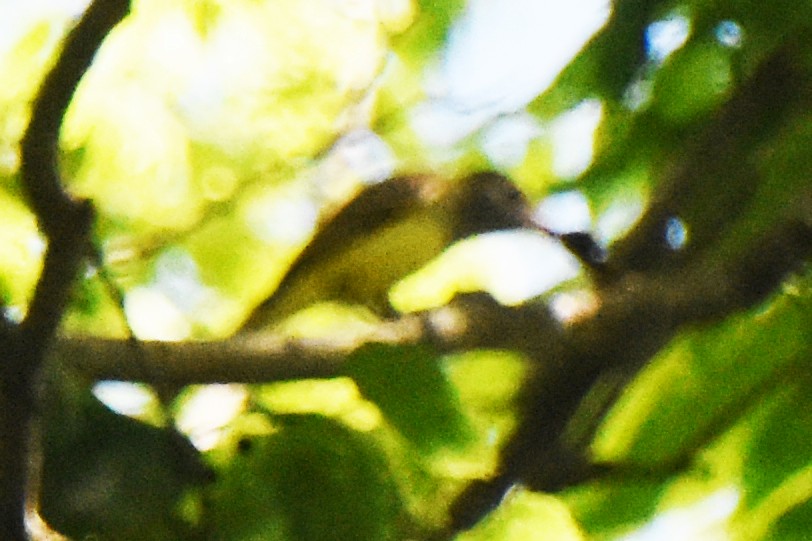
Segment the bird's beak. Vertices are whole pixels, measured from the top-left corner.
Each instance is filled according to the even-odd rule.
[[[522,215],[520,219],[521,227],[527,229],[539,231],[547,235],[554,237],[558,237],[558,235],[543,224],[542,220],[537,215],[534,209],[530,208],[522,210]]]

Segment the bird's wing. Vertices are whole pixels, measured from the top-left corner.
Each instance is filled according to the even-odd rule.
[[[419,181],[414,177],[398,177],[367,187],[331,217],[323,222],[314,236],[288,270],[280,286],[316,263],[320,263],[334,254],[342,253],[360,238],[367,236],[397,220],[420,202],[421,194]]]
[[[381,183],[367,187],[348,203],[320,225],[315,235],[290,267],[273,294],[256,308],[242,326],[241,331],[252,331],[260,329],[289,315],[308,304],[321,301],[322,290],[329,290],[332,285],[319,283],[325,279],[318,271],[350,253],[356,244],[397,222],[416,207],[423,203],[422,177],[396,177]]]

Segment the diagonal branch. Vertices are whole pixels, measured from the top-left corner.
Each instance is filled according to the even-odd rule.
[[[581,481],[592,472],[586,457],[564,442],[569,421],[585,396],[602,377],[613,375],[626,382],[685,326],[713,322],[762,302],[780,285],[786,276],[812,257],[812,223],[792,220],[753,242],[749,251],[733,260],[710,267],[700,261],[677,273],[652,278],[643,275],[604,294],[597,311],[589,317],[570,326],[543,344],[543,354],[534,357],[538,370],[525,389],[521,423],[503,450],[496,478],[473,484],[453,503],[450,529],[438,535],[438,539],[450,538],[453,532],[469,528],[494,507],[514,483],[521,482],[533,490],[555,491]],[[634,329],[635,340],[629,340],[629,329]]]
[[[661,178],[647,210],[630,233],[613,244],[607,266],[619,272],[648,272],[677,267],[695,259],[710,248],[753,202],[761,180],[756,159],[758,145],[767,139],[794,114],[807,109],[810,97],[808,76],[797,64],[797,50],[791,43],[780,48],[767,58],[700,130],[687,137],[686,141],[662,167],[659,174]],[[679,250],[673,250],[666,241],[666,232],[669,222],[677,218],[689,232],[690,242]]]

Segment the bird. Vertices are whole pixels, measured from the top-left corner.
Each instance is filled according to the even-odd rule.
[[[273,293],[253,310],[237,332],[243,334],[262,330],[282,321],[305,307],[321,302],[335,301],[367,307],[374,313],[387,317],[396,314],[388,301],[388,291],[395,282],[423,266],[454,242],[478,234],[494,231],[527,228],[539,230],[539,226],[534,219],[531,205],[523,193],[508,177],[496,172],[483,171],[453,181],[434,175],[402,175],[367,187],[322,224],[312,239],[294,261]]]

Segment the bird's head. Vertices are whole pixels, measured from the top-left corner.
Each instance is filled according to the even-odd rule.
[[[459,185],[455,186],[458,209],[458,222],[456,226],[455,237],[460,238],[491,231],[538,227],[533,218],[530,204],[522,192],[505,176],[492,172],[477,173],[459,181]]]

